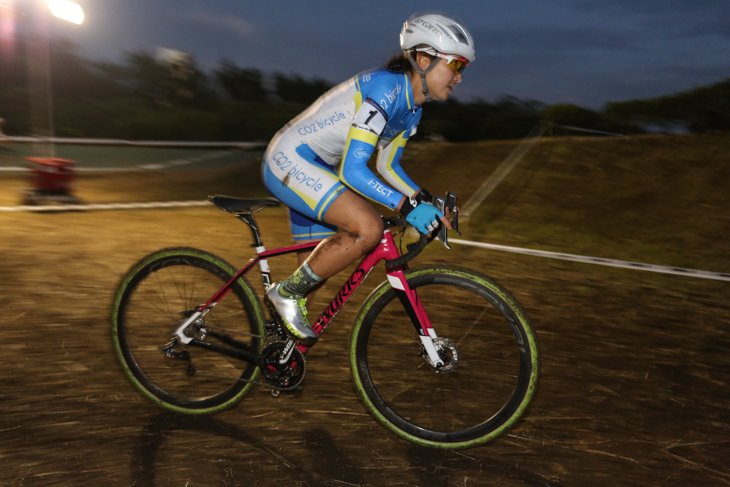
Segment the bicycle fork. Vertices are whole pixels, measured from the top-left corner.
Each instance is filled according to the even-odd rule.
[[[442,368],[444,364],[433,341],[438,337],[430,322],[419,297],[415,290],[410,289],[406,279],[402,268],[387,272],[387,278],[412,322],[419,336],[429,364],[436,369]]]
[[[406,264],[392,269],[386,269],[387,278],[408,315],[421,341],[422,346],[426,353],[426,358],[432,367],[437,369],[444,366],[444,362],[441,358],[434,343],[434,339],[438,338],[423,307],[422,303],[416,291],[411,289],[405,277],[404,271],[408,268]],[[400,256],[398,252],[390,230],[386,229],[380,244],[373,253],[380,258],[388,260],[395,259]]]

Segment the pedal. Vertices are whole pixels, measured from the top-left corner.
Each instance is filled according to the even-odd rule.
[[[275,320],[271,319],[265,322],[264,327],[266,332],[266,336],[279,336],[283,333],[280,326]]]
[[[266,336],[277,337],[283,340],[286,340],[288,336],[285,330],[285,326],[281,322],[279,316],[272,303],[268,299],[267,297],[264,297],[264,302],[269,312],[270,319],[265,322]]]

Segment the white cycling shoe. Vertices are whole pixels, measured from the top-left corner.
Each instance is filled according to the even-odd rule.
[[[265,297],[274,307],[286,328],[293,338],[305,345],[312,345],[317,341],[318,337],[317,333],[313,330],[307,318],[306,302],[305,298],[291,297],[282,296],[279,292],[281,285],[281,281],[270,286],[265,295]]]

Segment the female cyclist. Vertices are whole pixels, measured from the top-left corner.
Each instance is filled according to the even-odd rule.
[[[444,215],[430,203],[430,195],[413,182],[401,168],[399,161],[406,142],[414,134],[421,117],[421,104],[433,100],[445,101],[462,78],[462,71],[475,57],[474,39],[459,21],[442,14],[413,14],[404,24],[400,36],[402,54],[390,60],[385,69],[365,72],[331,89],[300,115],[280,130],[269,144],[262,165],[263,180],[270,192],[288,206],[293,238],[300,242],[324,239],[311,253],[298,256],[301,266],[288,279],[270,286],[265,298],[274,306],[291,334],[303,343],[312,344],[318,339],[307,318],[305,296],[322,282],[342,270],[373,249],[382,237],[384,231],[381,217],[367,200],[374,201],[402,213],[424,235],[436,228],[440,219],[449,229],[450,224]],[[390,186],[384,183],[369,170],[366,163],[378,147],[377,169]]]

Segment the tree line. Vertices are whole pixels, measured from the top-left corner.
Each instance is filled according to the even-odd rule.
[[[199,141],[266,140],[333,85],[323,78],[305,78],[298,74],[266,73],[223,60],[208,73],[199,68],[194,58],[172,61],[162,61],[151,53],[142,51],[127,53],[121,63],[95,62],[82,58],[69,43],[55,43],[51,48],[50,65],[55,134],[64,137],[117,138],[140,140],[194,140]],[[423,105],[424,115],[417,137],[443,138],[452,141],[522,138],[541,121],[599,131],[621,133],[640,133],[648,128],[680,126],[693,131],[730,130],[730,79],[716,85],[669,97],[608,104],[603,110],[595,111],[569,104],[547,105],[540,102],[505,96],[493,102],[479,100],[465,104],[456,100]],[[4,130],[9,135],[26,135],[32,132],[27,71],[21,47],[14,56],[6,53],[0,61],[0,117],[6,119]]]
[[[604,113],[612,117],[632,120],[645,125],[669,130],[678,129],[693,132],[726,131],[730,130],[730,78],[704,87],[693,89],[673,95],[649,99],[610,103],[604,108]]]

